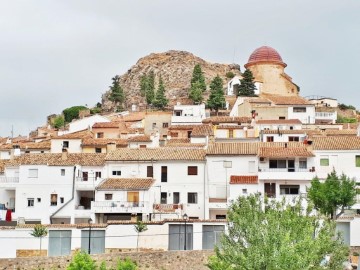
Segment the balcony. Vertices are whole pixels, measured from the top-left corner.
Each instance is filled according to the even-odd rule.
[[[96,202],[91,202],[91,209],[96,213],[142,213],[147,212],[148,206],[148,202],[142,202],[112,201],[94,201]]]
[[[183,210],[183,204],[153,204],[153,208],[154,212],[163,213],[168,213],[177,212]]]
[[[315,169],[314,167],[308,168],[277,168],[259,167],[258,172],[259,170],[258,178],[259,176],[259,180],[289,180],[287,181],[296,180],[312,180],[316,175]]]
[[[103,178],[95,177],[76,177],[76,189],[78,190],[82,190],[86,191],[90,190],[94,190],[97,185],[103,180]]]
[[[0,176],[0,185],[1,187],[6,189],[7,188],[13,190],[11,189],[15,189],[15,188],[19,182],[19,177],[14,177]]]
[[[209,209],[227,209],[228,207],[227,203],[227,199],[225,198],[209,198]]]

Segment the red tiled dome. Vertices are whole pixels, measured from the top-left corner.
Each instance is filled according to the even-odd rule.
[[[256,49],[250,56],[247,64],[244,64],[246,68],[251,65],[261,63],[272,63],[281,65],[286,68],[286,64],[283,61],[279,53],[274,49],[268,46],[263,46],[261,47]]]

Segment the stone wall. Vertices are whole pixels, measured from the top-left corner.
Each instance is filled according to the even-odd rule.
[[[92,255],[93,259],[99,264],[103,261],[105,261],[108,268],[111,267],[115,267],[119,259],[129,258],[137,262],[140,270],[186,270],[204,270],[208,269],[206,265],[209,256],[213,254],[213,251],[165,251],[163,252],[159,251],[157,252],[119,253]],[[27,258],[5,259],[0,259],[0,269],[7,270],[14,269],[18,270],[47,269],[65,269],[71,261],[71,256],[62,256],[60,257],[39,257]]]

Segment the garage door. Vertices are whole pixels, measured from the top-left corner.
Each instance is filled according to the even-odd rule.
[[[221,235],[223,234],[224,230],[225,227],[222,225],[203,225],[202,248],[205,249],[214,249],[214,246],[220,244]]]
[[[56,231],[51,230],[50,232],[49,230],[49,242],[48,255],[51,256],[56,256],[69,255],[71,252],[71,230],[62,230]]]
[[[185,248],[185,225],[169,225],[169,250],[184,250]],[[186,250],[192,250],[193,248],[193,226],[191,225],[186,225]]]
[[[105,231],[103,230],[91,230],[90,239],[90,253],[93,254],[98,254],[105,253]],[[89,230],[82,230],[81,235],[81,249],[85,251],[86,252],[88,252],[89,244]]]

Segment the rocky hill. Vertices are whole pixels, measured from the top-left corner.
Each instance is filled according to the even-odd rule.
[[[227,72],[231,71],[236,75],[240,75],[240,66],[235,64],[221,64],[208,62],[188,52],[171,50],[163,53],[153,53],[138,60],[136,64],[129,69],[125,74],[121,75],[120,83],[124,90],[126,95],[126,107],[130,108],[133,103],[141,107],[144,103],[144,97],[141,97],[140,92],[140,77],[152,71],[155,73],[157,83],[160,73],[165,84],[167,98],[169,98],[171,104],[174,104],[178,101],[187,100],[193,69],[196,64],[200,64],[204,73],[206,79],[206,83],[209,85],[210,81],[217,75],[221,76],[224,81],[224,87],[229,79],[225,76]],[[113,111],[113,106],[112,102],[108,100],[109,90],[102,95],[102,111]]]

